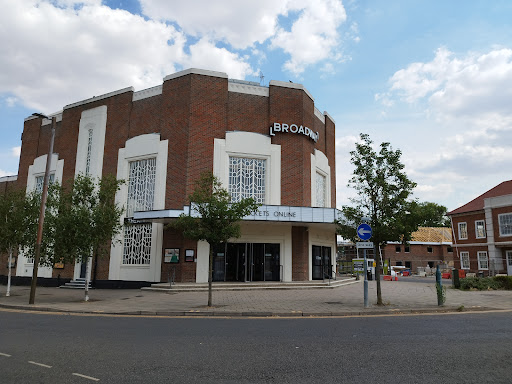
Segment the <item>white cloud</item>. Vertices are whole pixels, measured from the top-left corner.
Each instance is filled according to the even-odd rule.
[[[176,22],[182,29],[184,33],[201,38],[205,37],[210,40],[221,40],[226,42],[236,49],[242,49],[251,46],[256,42],[262,43],[275,34],[279,15],[285,15],[291,1],[287,0],[232,1],[228,0],[219,0],[215,1],[205,0],[188,1],[150,0],[140,0],[143,13],[156,20],[167,20]]]
[[[20,157],[21,151],[21,146],[11,147],[11,156],[18,158]]]
[[[335,56],[337,60],[341,60],[338,50],[340,39],[338,28],[346,19],[346,12],[341,2],[337,0],[319,0],[314,2],[305,2],[297,1],[297,7],[289,7],[293,10],[300,10],[300,17],[294,22],[289,32],[281,27],[278,28],[276,36],[272,38],[272,47],[282,49],[287,53],[292,57],[284,64],[284,68],[295,74],[299,74],[303,72],[307,66]]]
[[[424,107],[426,120],[430,122],[431,137],[439,139],[430,142],[428,150],[419,147],[412,162],[417,180],[423,186],[417,191],[425,195],[428,191],[425,186],[430,185],[444,185],[438,180],[434,180],[433,175],[440,174],[446,176],[447,184],[462,188],[463,184],[471,180],[478,182],[489,177],[499,180],[510,179],[510,165],[512,161],[512,153],[509,146],[512,141],[512,109],[509,104],[512,99],[512,49],[502,48],[485,53],[470,53],[458,56],[444,48],[438,48],[432,61],[424,63],[413,63],[395,73],[390,79],[390,89],[386,92],[375,96],[375,100],[385,102],[400,99],[410,105]]]
[[[222,69],[231,75],[243,77],[251,72],[246,59],[223,49],[218,48],[201,40],[190,48],[190,54],[186,51],[187,37],[173,26],[160,22],[148,20],[123,10],[115,10],[102,5],[100,1],[75,2],[71,1],[58,1],[58,7],[48,1],[22,0],[10,3],[0,14],[0,26],[11,33],[0,34],[3,53],[0,57],[0,93],[7,93],[20,100],[25,106],[50,113],[69,103],[128,86],[143,89],[160,83],[165,76],[193,64],[198,67]],[[81,3],[86,3],[78,7],[73,6]]]

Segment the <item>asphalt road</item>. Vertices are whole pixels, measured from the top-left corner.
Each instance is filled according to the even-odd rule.
[[[60,315],[0,311],[0,380],[1,384],[20,383],[94,383],[97,379],[101,383],[385,383],[510,383],[512,378],[512,313],[475,313],[444,315],[402,316],[388,317],[261,319],[111,317]]]

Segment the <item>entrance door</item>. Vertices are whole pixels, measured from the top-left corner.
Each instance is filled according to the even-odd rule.
[[[312,280],[322,280],[332,275],[331,247],[325,247],[312,245]]]
[[[508,250],[510,251],[506,251],[507,270],[507,274],[510,276],[512,276],[512,250]]]
[[[86,262],[82,262],[80,266],[80,278],[84,278],[85,280],[86,276],[87,264]]]

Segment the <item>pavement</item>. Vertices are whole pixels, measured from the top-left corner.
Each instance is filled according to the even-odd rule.
[[[213,307],[207,307],[208,291],[191,292],[155,291],[136,289],[93,289],[89,291],[90,301],[84,302],[84,290],[37,287],[34,305],[28,304],[29,300],[30,286],[11,286],[11,296],[5,297],[6,285],[0,286],[0,309],[23,310],[86,314],[158,316],[293,317],[331,316],[393,315],[400,314],[461,312],[474,311],[512,311],[512,291],[462,291],[451,288],[451,281],[442,281],[446,288],[446,301],[444,306],[438,306],[435,284],[435,278],[402,277],[397,281],[381,281],[383,306],[376,305],[376,281],[369,281],[369,308],[364,308],[362,280],[348,282],[341,286],[326,288],[295,287],[290,289],[213,290]]]

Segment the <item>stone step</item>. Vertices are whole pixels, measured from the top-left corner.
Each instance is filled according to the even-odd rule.
[[[291,282],[283,283],[279,282],[257,283],[213,283],[212,289],[215,291],[228,291],[265,290],[275,290],[298,289],[311,289],[334,288],[348,284],[353,284],[356,280],[355,278],[344,278],[339,280],[331,280],[330,284],[327,282]],[[208,283],[178,283],[171,286],[167,283],[157,283],[150,286],[152,287],[143,287],[142,290],[160,291],[187,292],[208,291]]]
[[[81,278],[79,278],[68,282],[58,288],[77,289],[85,289],[85,279]],[[91,282],[89,282],[89,289],[93,289],[91,286]]]

